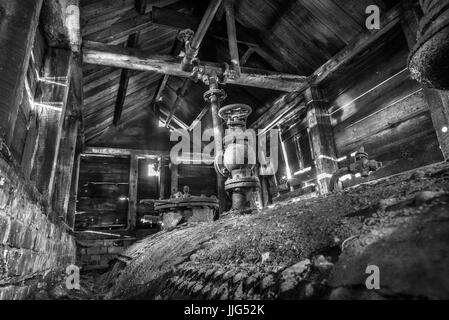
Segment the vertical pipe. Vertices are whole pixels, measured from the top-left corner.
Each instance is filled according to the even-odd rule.
[[[182,61],[181,66],[182,70],[188,70],[191,65],[193,60],[197,54],[202,41],[216,13],[218,9],[221,4],[222,0],[211,0],[211,1],[205,13],[201,22],[190,43],[186,43],[186,50],[185,55]]]
[[[211,112],[213,123],[214,133],[215,151],[215,155],[219,154],[223,148],[223,136],[224,132],[222,123],[221,119],[218,115],[219,105],[219,101],[217,96],[214,94],[210,100],[211,106]],[[226,192],[224,188],[225,178],[221,174],[217,173],[217,190],[219,202],[219,214],[221,214],[228,209]],[[210,89],[216,89],[219,87],[215,81],[211,81]]]
[[[228,39],[229,49],[231,60],[232,68],[236,73],[238,77],[240,74],[240,63],[236,31],[235,19],[234,0],[225,0],[224,4],[225,6],[227,26]]]

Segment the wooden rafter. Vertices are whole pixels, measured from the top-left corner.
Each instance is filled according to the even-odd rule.
[[[257,54],[276,70],[280,71],[285,69],[292,68],[291,66],[285,67],[281,61],[278,54],[264,44],[264,41],[253,32],[243,27],[239,20],[236,18],[236,31],[238,38],[237,43],[246,45],[254,49]],[[171,9],[154,7],[152,20],[154,24],[177,29],[196,29],[199,23],[200,18],[181,13]],[[221,24],[216,23],[211,25],[210,30],[210,36],[216,39],[227,42],[226,31]]]
[[[121,73],[120,81],[115,108],[113,122],[114,126],[117,126],[120,120],[123,109],[124,103],[126,98],[129,81],[130,77],[133,71],[128,69],[123,69]],[[134,34],[129,37],[127,47],[132,48],[136,47],[138,42],[139,34]]]
[[[320,84],[336,71],[349,62],[359,54],[368,48],[379,39],[399,24],[400,20],[401,10],[399,6],[396,6],[386,14],[382,16],[383,18],[380,29],[369,32],[365,32],[352,41],[342,50],[315,71],[311,76],[311,81],[316,84]]]
[[[312,84],[317,85],[323,82],[362,52],[367,49],[380,38],[394,28],[400,21],[401,11],[399,5],[393,8],[385,15],[381,24],[383,26],[378,30],[364,32],[352,41],[342,50],[315,71],[309,78],[309,83]],[[260,128],[267,125],[268,122],[274,117],[276,120],[281,115],[286,113],[292,107],[290,103],[282,103],[283,100],[290,100],[289,95],[285,94],[274,102],[272,108],[270,108],[269,112],[265,113],[250,125],[253,128]]]
[[[132,71],[128,69],[123,69],[121,73],[119,89],[118,90],[117,97],[114,114],[113,122],[114,126],[117,126],[120,120],[123,109],[124,103],[126,98],[129,80],[132,73]],[[128,39],[127,47],[132,48],[137,47],[139,41],[140,31],[130,35]],[[147,0],[135,0],[135,6],[136,10],[142,15],[145,14]]]

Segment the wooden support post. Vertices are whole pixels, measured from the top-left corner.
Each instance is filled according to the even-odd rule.
[[[136,154],[131,154],[130,159],[129,182],[129,194],[128,199],[129,197],[128,206],[128,230],[134,230],[136,226],[137,208],[137,198],[138,176],[138,158]]]
[[[171,180],[171,194],[169,195],[173,195],[178,192],[178,165],[172,163],[170,164]]]
[[[76,143],[78,131],[80,125],[78,116],[66,116],[64,120],[63,129],[63,133],[61,140],[60,149],[58,155],[58,159],[55,177],[55,185],[53,199],[53,208],[65,222],[66,222],[69,203],[71,183],[73,166],[74,167]]]
[[[428,106],[441,150],[446,161],[449,161],[449,92],[432,89],[423,87],[424,96]],[[414,47],[417,41],[417,34],[419,26],[420,16],[419,8],[414,6],[410,1],[402,1],[404,11],[402,20],[401,21],[403,31],[410,49]]]
[[[160,157],[159,168],[159,198],[161,199],[165,199],[165,195],[166,175],[166,160],[164,156]]]
[[[266,176],[260,176],[261,190],[263,202],[263,207],[264,207],[268,206],[271,202],[271,196],[269,191],[268,182],[268,177]]]
[[[78,56],[71,59],[71,68],[69,94],[63,124],[63,129],[61,138],[55,177],[55,185],[53,197],[53,208],[65,222],[67,221],[70,196],[75,158],[75,151],[77,147],[77,140],[80,135],[82,106],[83,101],[82,74],[82,66],[81,61]]]
[[[79,174],[81,157],[78,150],[75,155],[74,160],[72,174],[70,191],[70,195],[67,213],[67,217],[66,222],[69,227],[73,230],[75,225],[76,207],[78,195]]]
[[[338,167],[336,159],[336,151],[333,132],[328,111],[327,104],[324,100],[321,90],[314,86],[312,86],[305,91],[304,95],[307,106],[307,110],[308,132],[311,143],[312,154],[314,158],[315,162],[317,178],[317,188],[320,194],[327,194],[329,191],[329,184],[333,173],[337,171]]]
[[[0,140],[4,139],[8,145],[11,145],[17,116],[23,93],[25,81],[25,77],[28,67],[43,0],[24,0],[18,1],[0,0]]]
[[[46,58],[43,77],[40,83],[41,91],[41,95],[36,99],[35,106],[38,110],[39,131],[38,144],[33,168],[31,178],[35,182],[38,189],[42,194],[46,195],[50,203],[53,191],[56,167],[66,111],[66,107],[70,83],[70,75],[72,54],[69,50],[51,48],[48,52]]]

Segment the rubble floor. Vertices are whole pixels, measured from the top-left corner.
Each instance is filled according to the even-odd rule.
[[[449,299],[449,190],[449,163],[440,163],[358,186],[341,192],[302,201],[291,199],[266,209],[256,215],[238,216],[227,216],[215,222],[181,226],[174,230],[160,232],[135,243],[122,254],[112,268],[103,274],[90,274],[83,276],[81,292],[65,294],[65,298],[80,299],[371,299]],[[372,291],[367,288],[368,266],[375,266],[380,272],[380,288]]]

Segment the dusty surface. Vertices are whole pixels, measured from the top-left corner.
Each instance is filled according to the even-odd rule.
[[[449,164],[439,164],[327,196],[298,202],[291,200],[255,215],[226,217],[217,222],[183,227],[151,236],[131,246],[120,258],[111,271],[101,277],[102,291],[106,299],[170,299],[179,298],[220,299],[322,299],[445,298],[449,298],[449,196]],[[366,272],[368,264],[380,267],[380,290],[370,291],[365,288]]]

